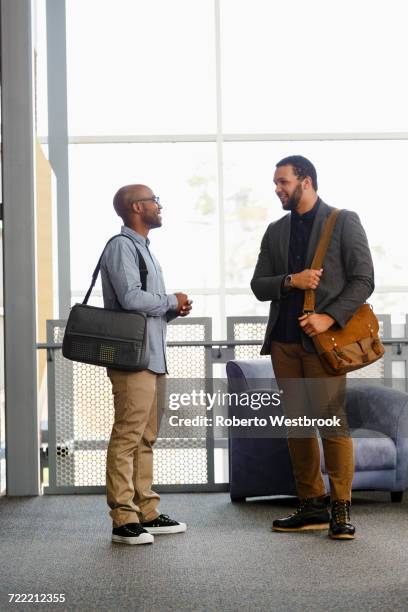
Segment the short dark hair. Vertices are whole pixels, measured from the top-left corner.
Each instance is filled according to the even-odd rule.
[[[317,173],[315,168],[313,164],[306,158],[300,155],[294,155],[286,157],[279,161],[276,165],[277,168],[282,166],[291,165],[294,173],[299,179],[303,179],[307,177],[311,178],[313,187],[316,192],[318,188],[317,177]]]

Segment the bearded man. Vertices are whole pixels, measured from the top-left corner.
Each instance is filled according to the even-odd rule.
[[[353,444],[348,429],[345,408],[345,376],[331,376],[325,372],[311,338],[333,326],[343,327],[374,290],[373,264],[365,232],[356,213],[343,209],[338,216],[322,268],[318,270],[310,269],[322,229],[333,208],[324,203],[317,193],[317,174],[314,165],[301,155],[283,158],[276,166],[274,176],[275,190],[284,210],[290,212],[268,227],[262,241],[260,252],[251,285],[254,294],[260,301],[271,301],[269,318],[261,354],[271,356],[275,376],[283,392],[283,406],[286,416],[293,418],[311,414],[315,417],[339,417],[342,426],[336,431],[319,428],[330,486],[331,516],[328,507],[328,499],[320,467],[320,451],[315,428],[290,428],[288,444],[300,503],[296,511],[288,517],[273,521],[273,531],[299,531],[329,528],[329,536],[334,539],[348,540],[354,538],[355,529],[350,520],[351,489],[354,472]],[[304,292],[309,289],[315,290],[316,305],[314,313],[304,314]]]

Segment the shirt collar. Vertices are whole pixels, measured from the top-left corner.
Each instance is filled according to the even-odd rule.
[[[310,210],[305,213],[301,215],[296,211],[295,210],[291,211],[292,218],[296,221],[302,220],[303,221],[313,221],[320,205],[320,198],[318,197],[314,205]]]
[[[136,240],[140,245],[148,247],[150,243],[150,239],[146,238],[132,229],[126,226],[122,226],[121,229],[121,233],[125,234]]]

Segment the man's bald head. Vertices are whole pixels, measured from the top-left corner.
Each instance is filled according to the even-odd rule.
[[[117,215],[121,217],[125,224],[131,215],[132,209],[132,204],[142,199],[151,197],[153,193],[151,189],[145,185],[134,184],[132,185],[127,185],[120,188],[116,193],[113,199],[113,205]]]
[[[121,187],[114,196],[113,205],[116,212],[122,219],[125,225],[140,234],[147,237],[148,233],[151,229],[161,227],[162,223],[161,211],[162,207],[153,192],[148,186],[139,184],[134,184]]]

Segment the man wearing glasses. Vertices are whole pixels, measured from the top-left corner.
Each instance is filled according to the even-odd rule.
[[[185,293],[166,294],[162,271],[158,262],[150,250],[149,231],[162,225],[160,199],[146,185],[127,185],[119,189],[113,200],[114,209],[124,222],[120,232],[123,236],[114,240],[107,246],[101,264],[101,271],[104,305],[106,309],[123,309],[141,312],[147,314],[147,328],[150,356],[148,369],[138,372],[131,372],[107,369],[112,385],[115,415],[107,456],[107,499],[113,524],[112,541],[131,545],[153,543],[155,534],[179,533],[186,530],[186,525],[173,520],[158,511],[159,495],[152,490],[153,470],[153,455],[152,448],[157,436],[158,426],[158,403],[160,409],[160,392],[167,372],[165,343],[167,323],[177,316],[187,316],[191,310],[191,301]],[[145,261],[147,269],[146,291],[142,290],[137,248]]]

